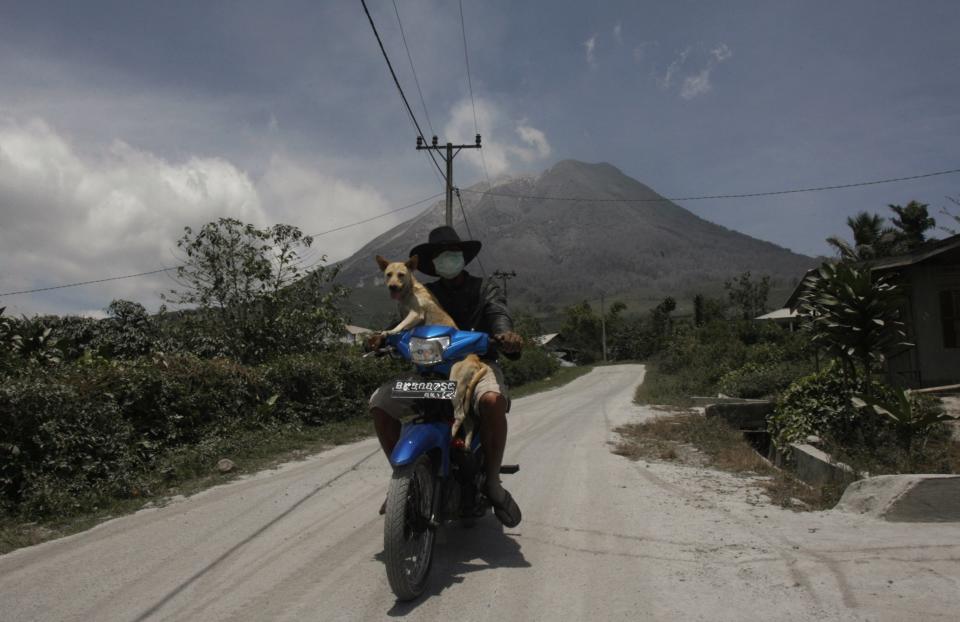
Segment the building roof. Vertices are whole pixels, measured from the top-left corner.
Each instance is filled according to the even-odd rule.
[[[942,240],[931,241],[910,253],[866,261],[856,263],[861,267],[867,267],[876,272],[882,272],[893,269],[907,267],[919,264],[946,253],[960,249],[960,235],[954,235]],[[819,268],[810,268],[800,280],[785,302],[785,308],[794,308],[799,297],[803,290],[803,284],[807,277],[816,272]]]
[[[933,241],[907,254],[867,261],[862,264],[876,271],[881,271],[914,265],[955,249],[960,249],[960,235],[955,235],[942,240]]]
[[[559,336],[559,333],[551,333],[553,334],[548,334],[532,337],[532,341],[538,345],[543,346],[552,341]]]
[[[798,315],[797,311],[786,307],[778,309],[757,317],[753,319],[760,320],[771,320],[775,321],[780,320],[787,320],[796,318]]]

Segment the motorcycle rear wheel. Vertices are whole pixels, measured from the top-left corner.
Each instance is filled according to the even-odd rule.
[[[424,591],[432,560],[435,531],[429,524],[434,491],[434,477],[431,462],[427,456],[421,456],[412,464],[395,469],[388,491],[384,527],[384,550],[388,580],[397,600],[406,601],[416,598]]]

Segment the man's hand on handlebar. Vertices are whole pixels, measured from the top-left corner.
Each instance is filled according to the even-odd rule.
[[[364,350],[367,352],[374,352],[382,348],[386,341],[386,337],[384,333],[374,333],[368,336],[364,344]]]
[[[494,337],[495,341],[499,344],[500,348],[504,353],[511,354],[521,352],[523,345],[523,338],[518,334],[512,331],[509,331],[504,333],[499,334]]]

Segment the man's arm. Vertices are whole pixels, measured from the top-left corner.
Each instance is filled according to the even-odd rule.
[[[502,352],[510,358],[516,358],[522,348],[522,338],[514,332],[512,319],[508,310],[505,296],[497,283],[492,279],[487,279],[483,289],[484,309],[484,316],[492,334],[496,339]]]

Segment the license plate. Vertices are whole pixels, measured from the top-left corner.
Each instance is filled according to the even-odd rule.
[[[454,398],[457,384],[456,381],[447,380],[443,381],[409,380],[398,380],[393,387],[391,392],[392,398],[405,399],[425,399],[448,400]]]

